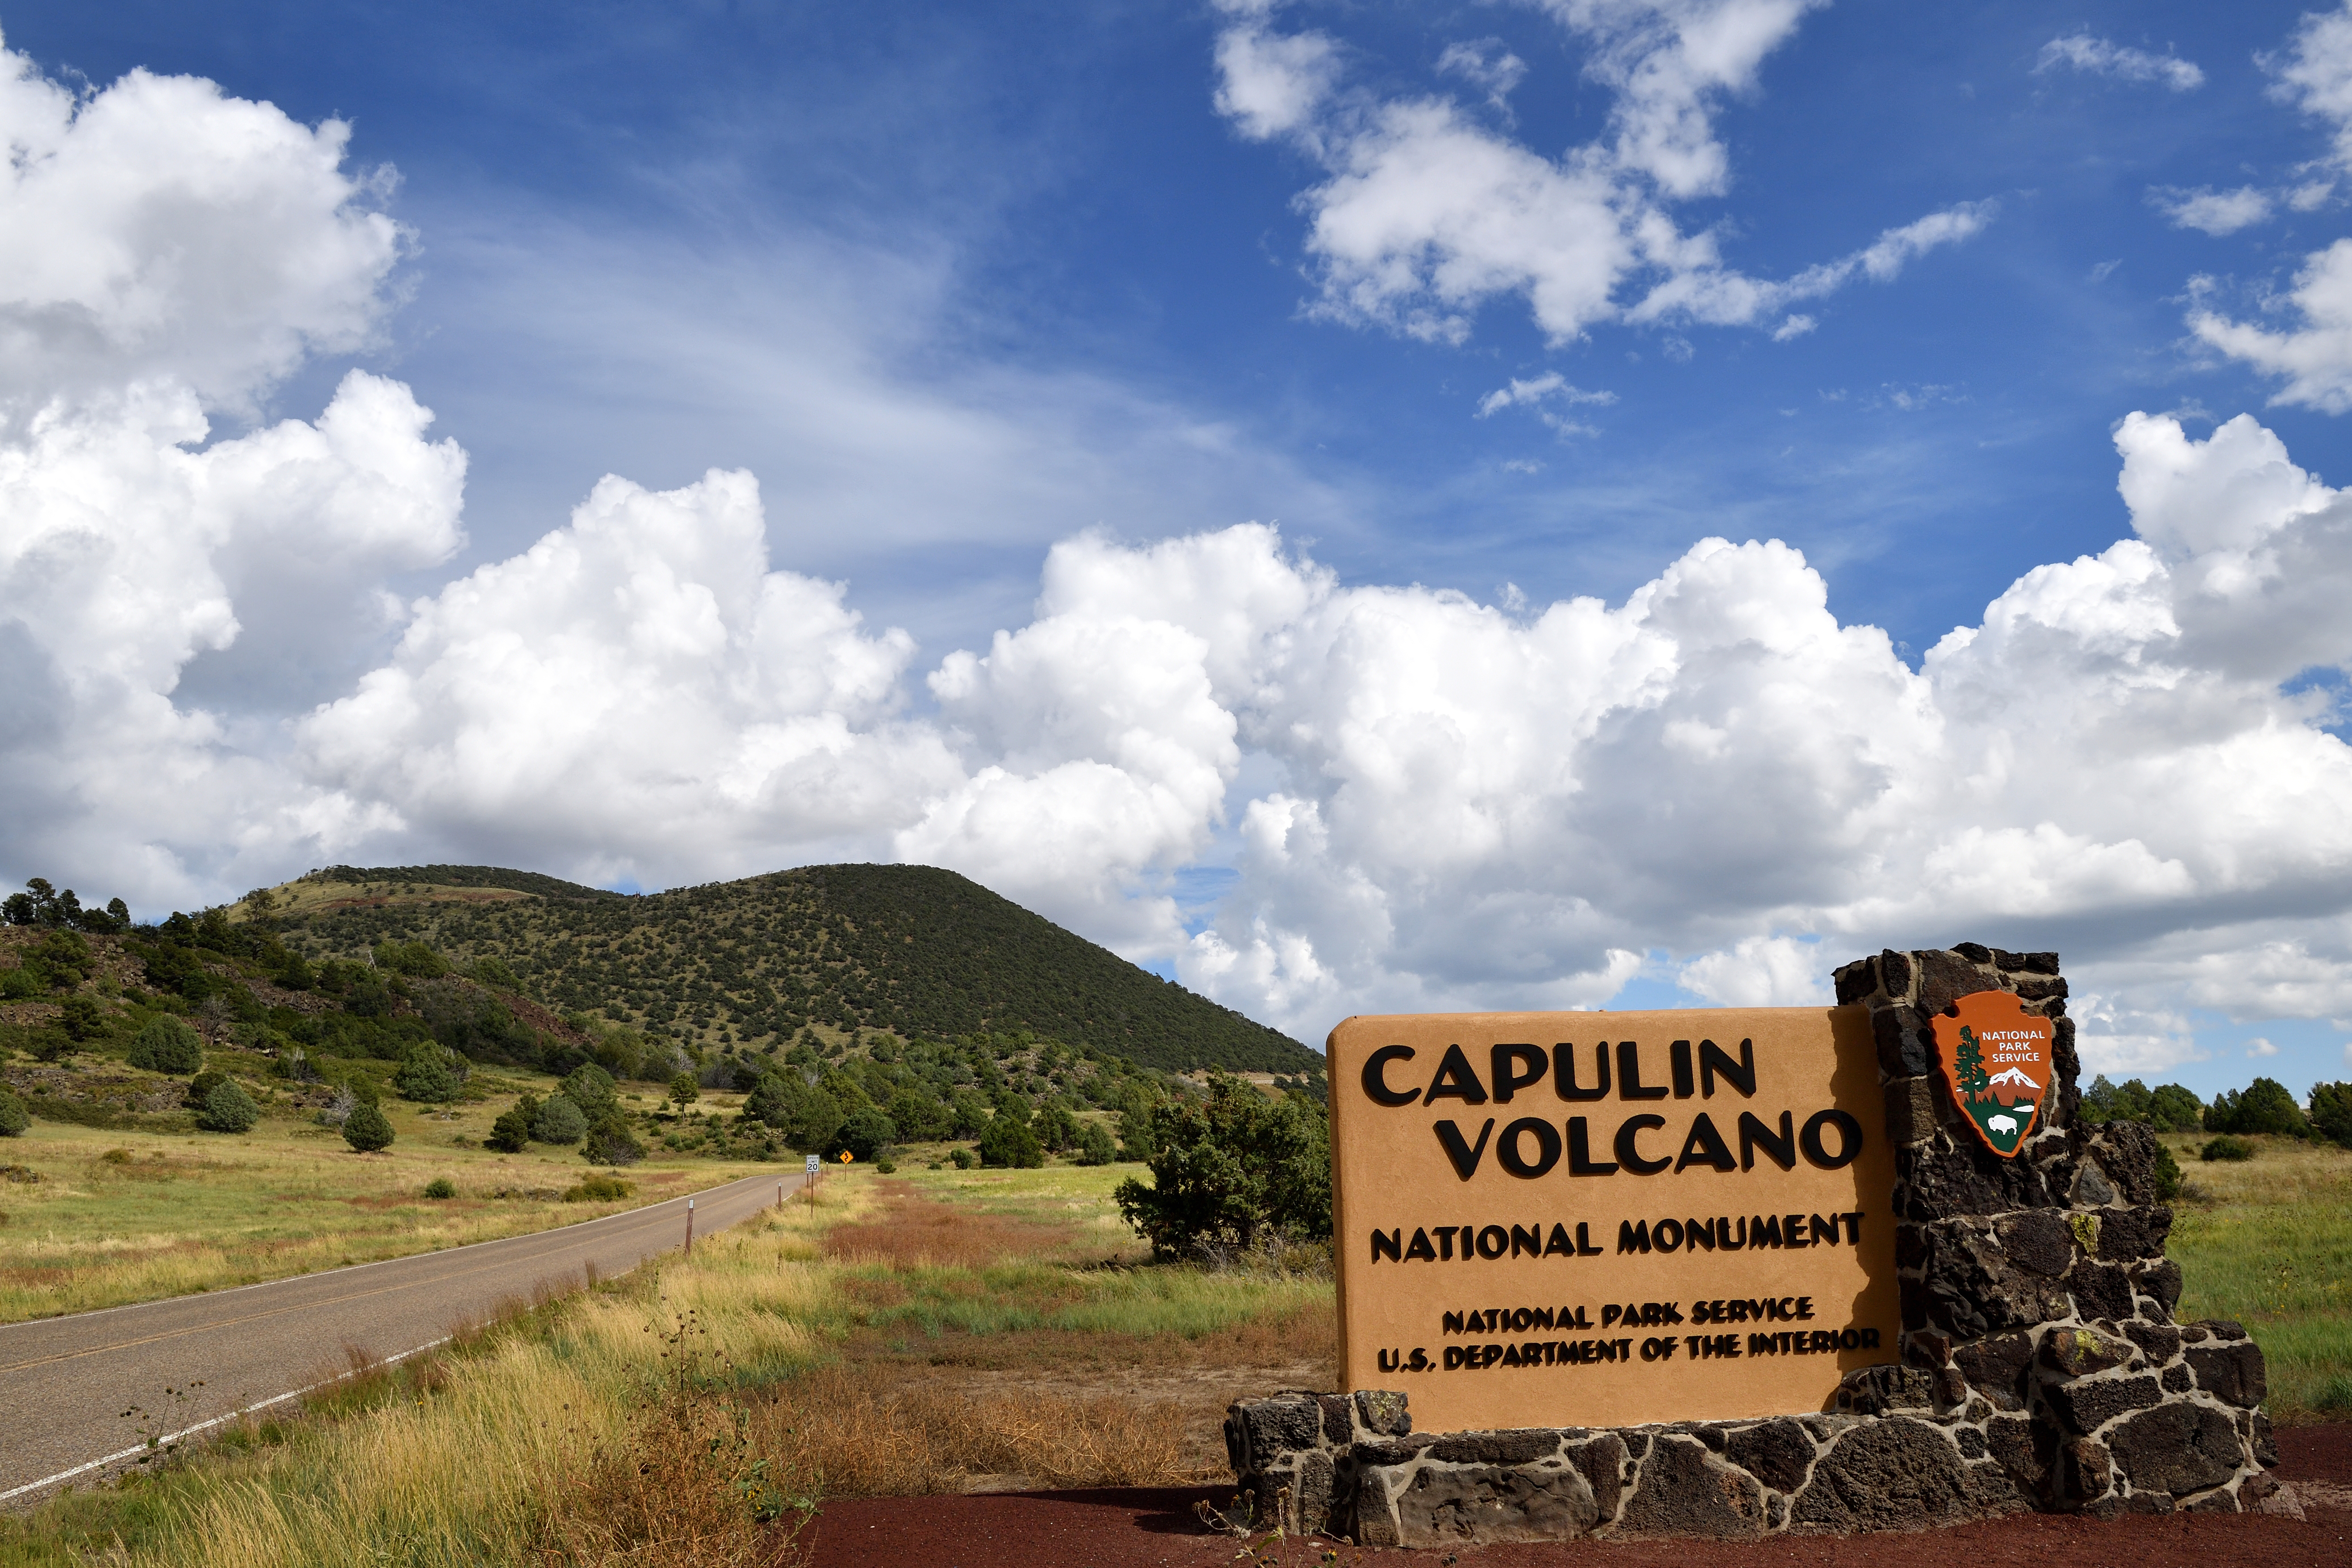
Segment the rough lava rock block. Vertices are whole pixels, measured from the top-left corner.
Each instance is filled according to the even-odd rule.
[[[2027,1509],[2094,1514],[2251,1510],[2276,1492],[2263,1353],[2234,1321],[2173,1322],[2180,1270],[2163,1255],[2173,1215],[2156,1199],[2156,1144],[2143,1126],[2078,1123],[2077,1060],[2057,955],[1961,944],[1945,952],[1885,952],[1837,971],[1838,1002],[1868,1006],[1897,1163],[1894,1194],[1905,1328],[1893,1363],[1850,1373],[1828,1412],[1625,1428],[1415,1434],[1402,1393],[1284,1394],[1231,1405],[1224,1430],[1234,1471],[1261,1525],[1394,1547],[1646,1536],[1740,1538],[1788,1531],[1852,1532],[1927,1529]],[[2007,1161],[1984,1147],[1934,1078],[1933,1017],[1965,994],[1993,988],[2015,993],[2027,1012],[2053,1020],[2056,1078],[2032,1136]]]

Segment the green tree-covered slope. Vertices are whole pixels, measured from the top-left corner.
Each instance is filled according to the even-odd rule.
[[[620,896],[525,873],[474,867],[336,868],[292,884],[283,921],[289,941],[316,955],[358,955],[384,941],[421,941],[465,965],[493,959],[511,972],[523,993],[563,1013],[588,1012],[689,1045],[790,1039],[810,1026],[940,1038],[1024,1030],[1177,1071],[1209,1066],[1305,1075],[1321,1060],[1293,1039],[1140,969],[953,872],[912,865],[845,865],[811,868],[649,895]],[[486,903],[438,889],[502,889],[532,896]],[[372,891],[365,902],[319,901],[333,882]]]

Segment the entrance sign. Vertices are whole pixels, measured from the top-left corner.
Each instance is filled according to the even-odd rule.
[[[2053,1026],[2049,1019],[2025,1015],[2018,996],[2007,991],[1981,991],[1963,996],[1933,1020],[1939,1068],[1948,1089],[1983,1142],[1998,1156],[2012,1159],[2032,1131],[2053,1078]]]
[[[1343,1387],[1404,1391],[1420,1430],[1619,1426],[1822,1411],[1848,1369],[1895,1361],[1900,1321],[1895,1266],[1894,1172],[1868,1011],[1853,1007],[1351,1017],[1328,1038]]]

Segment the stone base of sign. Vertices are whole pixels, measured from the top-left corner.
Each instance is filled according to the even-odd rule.
[[[1950,951],[1885,952],[1838,971],[1838,999],[1870,1007],[1896,1161],[1897,1247],[1904,1327],[1897,1363],[1851,1372],[1828,1412],[1624,1428],[1414,1434],[1402,1393],[1286,1394],[1232,1405],[1224,1428],[1230,1460],[1260,1526],[1350,1537],[1363,1546],[1660,1535],[1721,1537],[1924,1529],[2019,1510],[2120,1513],[2252,1510],[2274,1489],[2263,1354],[2235,1322],[2173,1322],[2182,1279],[2163,1251],[2172,1215],[2156,1198],[2157,1144],[2144,1127],[2078,1125],[2074,1037],[2055,954],[2015,954],[1966,943]],[[1935,1078],[1931,1018],[1962,995],[1992,988],[2017,994],[2028,1012],[2054,1020],[2056,1077],[2033,1134],[2011,1160],[1987,1150]]]

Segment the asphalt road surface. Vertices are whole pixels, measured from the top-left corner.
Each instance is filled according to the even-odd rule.
[[[429,1348],[514,1300],[529,1301],[542,1286],[557,1292],[622,1273],[686,1240],[688,1198],[681,1198],[553,1230],[231,1289],[0,1327],[0,1506],[19,1510],[68,1481],[85,1486],[139,1457],[148,1436],[167,1436],[284,1400],[349,1368],[354,1352],[375,1363]],[[693,1195],[698,1237],[735,1225],[798,1189],[807,1178],[798,1171],[750,1176]],[[205,1385],[184,1398],[169,1394],[198,1380]],[[127,1419],[121,1413],[135,1406],[152,1415]]]

